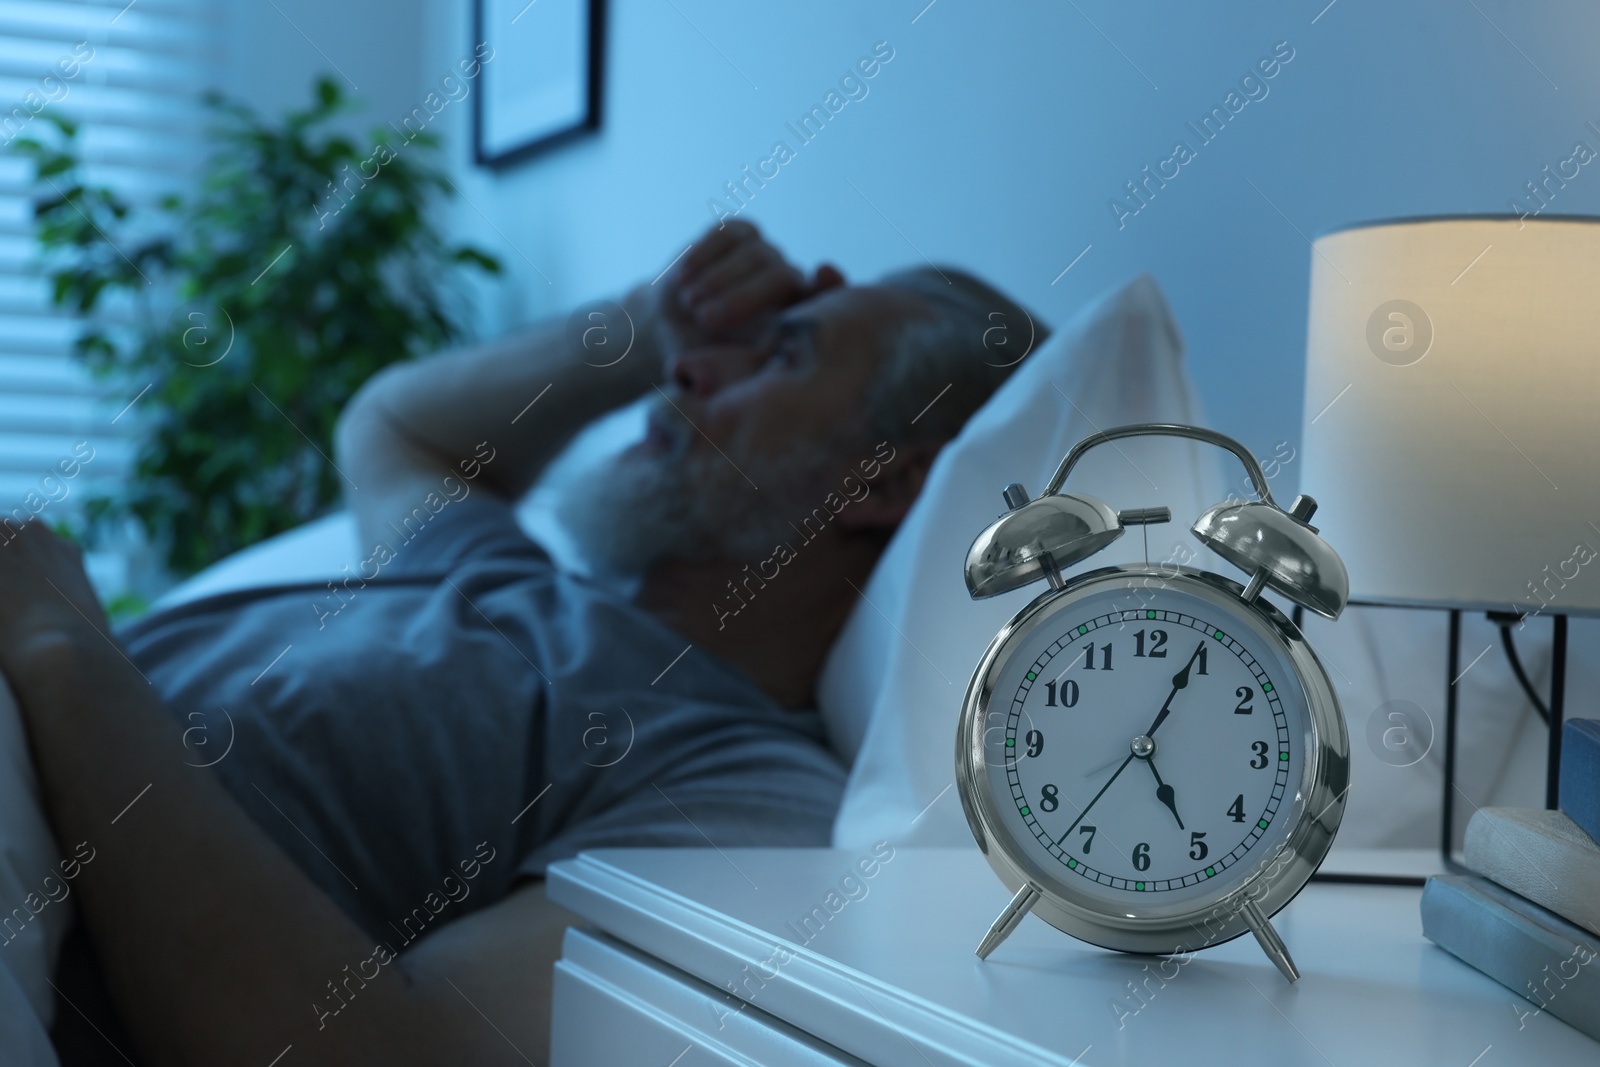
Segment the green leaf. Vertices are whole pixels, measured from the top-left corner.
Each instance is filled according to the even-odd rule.
[[[456,248],[450,255],[451,262],[473,265],[492,275],[498,275],[502,273],[502,264],[498,259],[477,249],[467,246]]]

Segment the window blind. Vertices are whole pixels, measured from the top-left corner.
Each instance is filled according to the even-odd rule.
[[[38,113],[46,107],[77,121],[86,181],[114,187],[136,205],[150,205],[166,192],[183,189],[203,151],[204,118],[199,101],[211,81],[215,34],[208,0],[0,0],[0,145],[49,131]],[[136,395],[124,395],[92,379],[70,352],[79,324],[50,305],[48,284],[38,267],[32,215],[31,161],[0,147],[0,514],[9,514],[33,493],[43,495],[58,518],[77,509],[88,494],[127,471],[140,414]],[[75,455],[74,446],[87,441],[94,458],[62,488],[44,479]]]

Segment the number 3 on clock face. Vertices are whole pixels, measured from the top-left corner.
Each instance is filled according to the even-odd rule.
[[[997,846],[990,862],[1011,867],[1010,881],[1036,883],[1057,906],[1038,913],[1070,933],[1112,947],[1148,951],[1165,942],[1109,932],[1103,926],[1151,924],[1170,933],[1259,875],[1280,855],[1310,811],[1319,728],[1338,713],[1320,668],[1289,627],[1197,575],[1169,576],[1156,582],[1128,567],[1041,597],[995,639],[973,683],[963,721],[985,726],[965,733],[958,765],[969,822]]]

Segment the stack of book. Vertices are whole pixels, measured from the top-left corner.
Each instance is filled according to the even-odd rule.
[[[1477,874],[1440,876],[1428,879],[1421,903],[1424,936],[1522,997],[1511,1005],[1522,1027],[1539,1014],[1549,1013],[1600,1041],[1600,843],[1600,720],[1571,720],[1563,728],[1558,810],[1482,808],[1469,821],[1465,843],[1465,864]]]

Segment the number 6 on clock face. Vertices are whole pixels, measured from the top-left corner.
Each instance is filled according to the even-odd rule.
[[[1245,931],[1245,920],[1218,905],[1248,897],[1270,914],[1295,894],[1323,857],[1341,813],[1348,763],[1344,728],[1326,676],[1294,626],[1270,605],[1241,602],[1236,584],[1201,571],[1165,572],[1127,566],[1091,572],[1029,604],[993,641],[969,686],[958,750],[958,778],[969,822],[1002,878],[1015,889],[1030,884],[1042,892],[1034,913],[1083,940],[1128,951],[1161,952],[1205,947]]]

